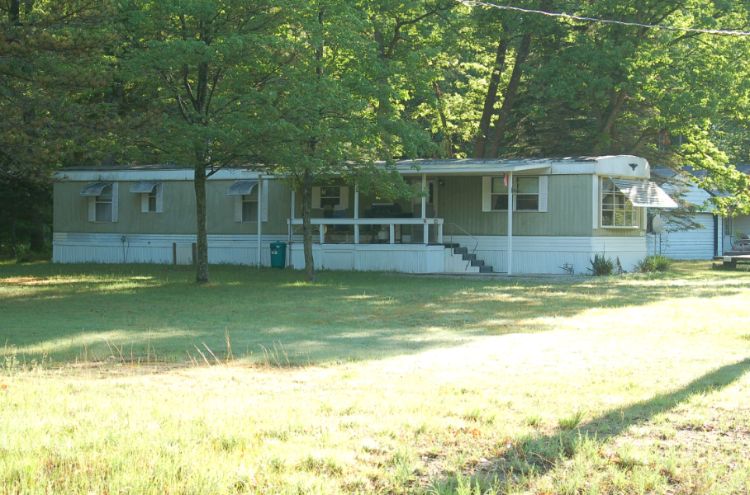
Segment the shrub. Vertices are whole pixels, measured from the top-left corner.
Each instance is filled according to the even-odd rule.
[[[637,264],[637,270],[644,273],[657,272],[664,272],[668,270],[671,264],[671,260],[665,256],[659,255],[645,256],[645,258]]]
[[[595,276],[605,276],[610,275],[613,273],[615,266],[614,262],[610,258],[606,258],[603,254],[596,254],[593,259],[590,260],[591,266],[588,270]]]

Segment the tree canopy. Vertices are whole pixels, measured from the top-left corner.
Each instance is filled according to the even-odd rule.
[[[313,1],[165,0],[86,1],[2,0],[0,46],[0,172],[7,181],[48,180],[50,170],[67,165],[119,163],[177,163],[195,168],[197,198],[204,178],[222,167],[253,165],[284,174],[304,198],[306,188],[335,176],[400,194],[398,179],[371,166],[375,160],[421,157],[509,157],[632,154],[644,156],[654,165],[708,170],[702,185],[729,193],[715,198],[723,213],[750,212],[749,179],[732,165],[750,162],[748,123],[750,106],[750,36],[701,34],[679,28],[740,29],[750,26],[750,10],[744,3],[703,0],[598,1],[572,4],[562,0],[516,0],[513,6],[636,23],[642,26],[600,23],[464,4],[451,0],[319,0]],[[205,251],[199,248],[199,280],[207,278]],[[648,28],[643,25],[669,26],[673,29]]]

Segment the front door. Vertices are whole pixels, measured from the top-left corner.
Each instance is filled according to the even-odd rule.
[[[438,183],[437,179],[427,179],[427,187],[426,218],[433,218],[438,216]],[[415,197],[413,201],[413,210],[416,218],[421,216],[421,197]],[[413,186],[416,191],[419,191],[421,186],[421,179],[418,179],[412,182]]]

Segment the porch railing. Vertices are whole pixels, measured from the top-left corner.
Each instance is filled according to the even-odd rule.
[[[478,238],[470,233],[465,229],[459,225],[455,223],[448,223],[446,224],[459,231],[465,236],[470,238],[473,242],[473,246],[470,252],[475,255],[479,242]],[[453,243],[454,237],[458,234],[449,234],[450,242]]]
[[[390,244],[395,244],[395,234],[396,226],[412,226],[423,225],[423,244],[429,244],[429,226],[434,225],[437,229],[437,243],[443,244],[443,228],[444,222],[442,218],[360,218],[356,219],[350,218],[313,218],[310,223],[315,226],[319,226],[319,238],[320,244],[325,244],[325,239],[326,227],[333,226],[353,226],[353,239],[355,244],[360,244],[360,226],[366,226],[387,225],[389,234],[388,240]],[[286,220],[290,226],[303,225],[303,221],[300,217]]]

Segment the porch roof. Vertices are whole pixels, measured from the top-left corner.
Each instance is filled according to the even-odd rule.
[[[533,172],[549,172],[551,168],[551,160],[543,159],[515,160],[483,159],[419,159],[415,160],[403,160],[396,162],[396,168],[401,175],[419,175],[423,174],[436,175],[478,175]]]

